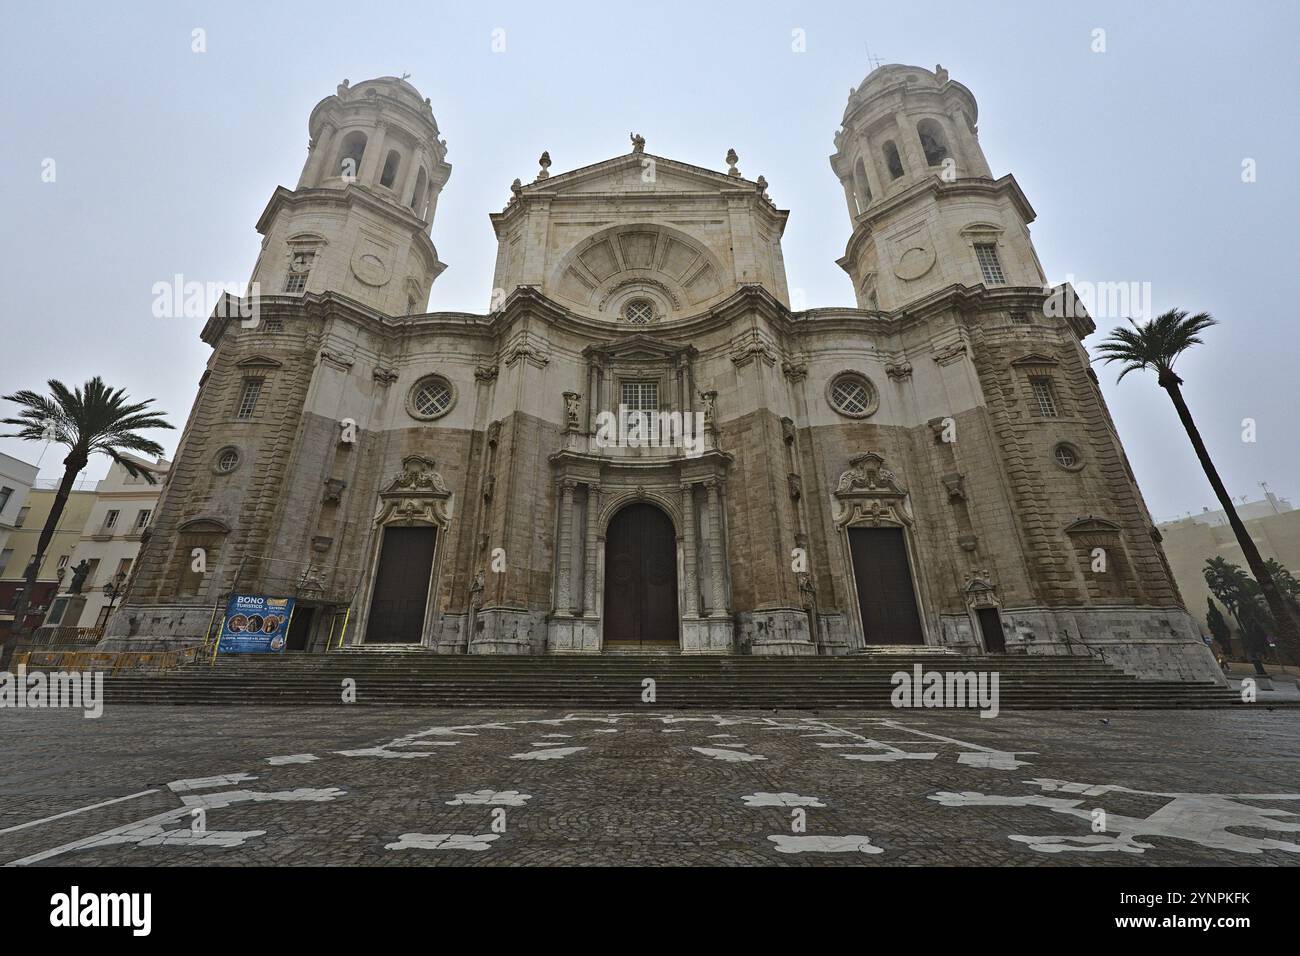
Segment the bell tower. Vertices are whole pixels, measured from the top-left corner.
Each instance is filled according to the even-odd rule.
[[[1011,175],[994,180],[976,134],[977,106],[973,94],[938,65],[933,72],[919,67],[892,64],[876,68],[850,95],[830,162],[843,187],[853,231],[840,265],[852,277],[859,309],[894,311],[952,284],[979,285],[1042,286],[1045,278],[1031,245],[1027,227],[1035,215]]]
[[[313,109],[309,122],[309,153],[296,189],[277,188],[256,226],[265,239],[252,278],[264,296],[338,292],[387,315],[417,314],[426,308],[431,285],[444,268],[429,237],[439,193],[452,172],[429,101],[402,78],[382,77],[350,86],[347,80]]]

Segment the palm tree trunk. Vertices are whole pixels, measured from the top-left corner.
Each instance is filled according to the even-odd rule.
[[[1278,643],[1292,663],[1300,664],[1300,627],[1284,601],[1256,546],[1240,518],[1212,461],[1180,390],[1178,377],[1171,374],[1167,376],[1162,374],[1160,384],[1168,392],[1206,475],[1223,509],[1252,574],[1260,587],[1277,628]]]
[[[14,648],[20,636],[26,632],[25,621],[43,561],[65,508],[68,497],[77,476],[88,461],[86,456],[75,457],[72,452],[65,460],[65,471],[39,538],[34,556],[25,573],[24,588],[15,610],[13,624],[0,647],[0,670],[7,669]]]

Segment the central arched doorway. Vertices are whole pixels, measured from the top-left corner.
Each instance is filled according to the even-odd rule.
[[[604,596],[604,643],[618,647],[678,645],[676,539],[672,522],[662,510],[648,503],[633,503],[619,510],[609,523],[606,535],[606,560]]]

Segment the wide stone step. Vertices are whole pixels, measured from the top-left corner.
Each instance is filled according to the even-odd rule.
[[[998,673],[1000,709],[1140,709],[1222,707],[1239,703],[1237,695],[1212,682],[1144,681],[1092,657],[936,654],[908,648],[890,653],[811,658],[777,657],[686,657],[678,655],[533,656],[503,657],[439,655],[423,649],[368,650],[320,655],[294,654],[272,657],[230,657],[200,661],[172,671],[122,673],[106,677],[105,701],[112,704],[328,706],[342,703],[343,680],[355,680],[358,704],[447,707],[649,710],[669,708],[727,710],[865,709],[893,711],[894,673],[922,671]],[[640,702],[645,678],[656,681],[656,702]]]

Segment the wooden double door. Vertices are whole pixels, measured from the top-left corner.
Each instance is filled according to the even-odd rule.
[[[903,531],[901,527],[853,527],[848,530],[855,583],[866,645],[888,645],[897,644],[920,645],[925,643]]]
[[[677,644],[679,639],[677,596],[676,538],[672,522],[664,512],[649,503],[635,503],[622,508],[610,522],[606,535],[606,562],[604,584],[604,643],[654,645]]]
[[[365,636],[366,643],[419,643],[422,637],[437,538],[437,528],[430,526],[401,526],[391,525],[384,528]]]

